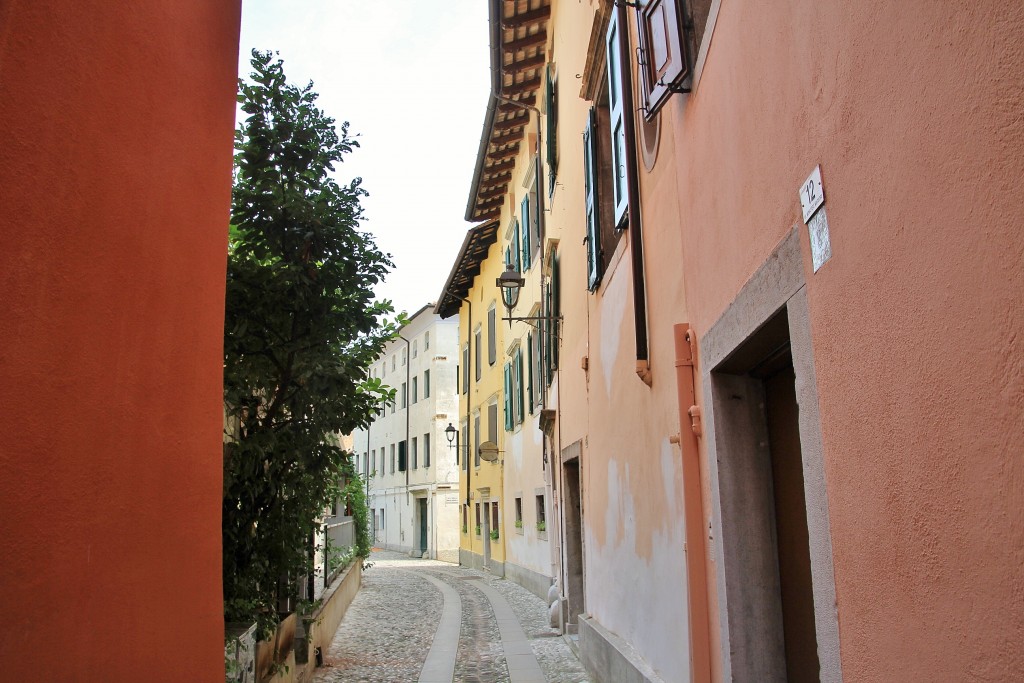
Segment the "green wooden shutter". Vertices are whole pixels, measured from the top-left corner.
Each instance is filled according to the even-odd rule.
[[[531,228],[530,203],[530,195],[528,192],[521,202],[522,247],[522,272],[526,272],[530,267],[531,245],[530,243],[532,230]]]
[[[614,219],[616,227],[622,226],[626,218],[628,205],[628,193],[626,163],[627,148],[624,121],[622,81],[622,70],[624,66],[621,59],[619,13],[617,9],[612,11],[605,42],[608,83],[608,98],[610,121],[612,160],[612,182],[614,206]]]
[[[514,372],[518,377],[516,384],[515,398],[517,409],[517,422],[522,423],[525,410],[524,412],[523,377],[523,369],[521,349],[517,348],[515,353],[514,360],[515,365]]]
[[[549,306],[550,314],[552,318],[550,330],[550,345],[549,360],[550,366],[548,383],[553,382],[553,371],[558,368],[560,338],[560,257],[557,252],[553,255],[550,284],[551,302]]]
[[[599,215],[598,172],[597,115],[596,108],[591,108],[586,129],[584,133],[585,199],[587,233],[585,240],[587,244],[587,286],[590,291],[594,291],[599,283],[601,276],[601,253]]]
[[[534,411],[534,374],[533,370],[534,360],[533,337],[532,333],[528,333],[527,338],[527,373],[528,379],[526,392],[528,397],[528,401],[529,413],[532,415]]]
[[[504,405],[505,431],[512,431],[514,426],[513,424],[512,403],[512,378],[511,363],[505,363],[504,368]]]
[[[545,105],[546,123],[546,160],[548,167],[548,176],[549,182],[548,189],[549,197],[553,192],[557,168],[557,143],[556,139],[558,111],[555,84],[552,77],[552,69],[549,63],[546,72]]]
[[[521,250],[520,225],[517,220],[514,224],[512,242],[510,246],[515,272],[523,272],[521,257]]]

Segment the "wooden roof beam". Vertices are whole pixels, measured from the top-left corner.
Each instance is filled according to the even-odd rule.
[[[526,114],[521,116],[509,118],[503,121],[494,124],[493,129],[496,131],[510,130],[511,129],[525,127],[529,122],[529,118]]]
[[[500,175],[511,172],[515,165],[515,161],[504,161],[506,162],[495,163],[482,169],[482,174],[486,176],[493,176]]]
[[[538,77],[513,84],[507,86],[503,85],[501,94],[506,97],[510,97],[534,91],[540,86],[542,80]]]
[[[506,29],[515,29],[542,21],[547,20],[550,16],[551,6],[545,6],[510,17],[506,17],[502,19],[502,27]]]
[[[522,140],[524,135],[523,131],[521,129],[517,131],[511,131],[501,135],[492,135],[490,139],[490,144],[498,146],[510,144]]]
[[[518,154],[518,145],[513,145],[513,146],[503,150],[499,150],[488,152],[487,157],[494,160],[502,160],[514,157]]]
[[[546,30],[542,30],[534,34],[506,42],[502,45],[502,49],[506,52],[515,52],[546,43],[547,37]]]
[[[507,73],[513,73],[538,67],[544,65],[547,60],[546,56],[543,51],[539,51],[536,55],[518,61],[514,60],[502,68]]]

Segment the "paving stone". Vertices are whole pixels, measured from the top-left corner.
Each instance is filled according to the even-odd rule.
[[[440,619],[443,606],[443,594],[426,576],[445,582],[457,592],[463,605],[456,657],[454,681],[458,683],[509,683],[507,657],[535,657],[548,683],[590,683],[584,669],[558,632],[548,626],[547,607],[542,600],[517,584],[482,572],[442,562],[410,558],[403,554],[376,550],[369,560],[374,564],[363,574],[363,586],[354,599],[325,657],[325,667],[317,670],[314,680],[318,683],[400,683],[417,681]],[[482,582],[499,592],[509,604],[527,638],[528,649],[521,643],[509,643],[506,652],[490,600],[477,586]]]

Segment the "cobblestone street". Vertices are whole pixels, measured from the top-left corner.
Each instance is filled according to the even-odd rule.
[[[590,683],[581,665],[559,633],[547,625],[547,608],[542,600],[515,583],[448,563],[410,558],[400,553],[374,551],[370,559],[374,566],[364,572],[363,582],[314,678],[318,683],[388,683],[453,681],[459,683]]]

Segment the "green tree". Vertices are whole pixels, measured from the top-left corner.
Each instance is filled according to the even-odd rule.
[[[331,176],[335,165],[356,146],[345,123],[339,127],[316,106],[312,83],[300,89],[286,82],[282,62],[266,52],[253,51],[251,82],[239,81],[239,102],[246,117],[237,130],[227,283],[224,387],[227,422],[224,462],[223,553],[225,615],[228,620],[259,619],[263,631],[275,623],[278,598],[296,594],[297,579],[311,570],[310,548],[317,521],[330,501],[341,494],[345,474],[356,476],[335,436],[366,426],[393,391],[370,376],[367,369],[396,331],[390,302],[374,302],[372,289],[393,266],[367,232],[361,231],[361,178],[340,186]]]

